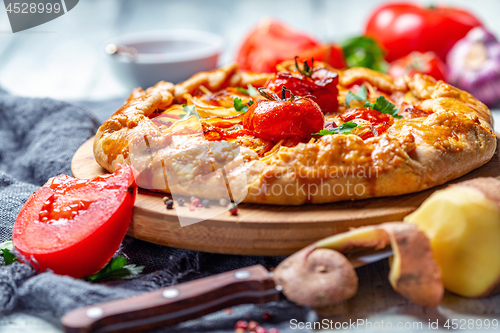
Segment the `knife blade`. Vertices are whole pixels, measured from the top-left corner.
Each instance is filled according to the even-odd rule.
[[[195,318],[229,307],[241,304],[261,304],[278,300],[281,292],[281,286],[275,284],[271,272],[261,265],[256,265],[179,284],[132,297],[100,303],[76,309],[63,316],[61,322],[66,333],[113,332],[134,332],[172,325]],[[372,250],[359,252],[346,255],[355,268],[392,256],[390,248],[376,251]]]

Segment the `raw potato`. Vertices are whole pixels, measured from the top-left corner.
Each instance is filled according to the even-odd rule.
[[[432,195],[423,203],[419,209],[405,218],[406,222],[415,223],[425,232],[430,239],[435,258],[442,271],[444,287],[448,290],[462,296],[469,297],[481,297],[499,291],[500,273],[500,181],[494,178],[478,178],[472,180],[453,185]]]
[[[417,226],[401,223],[385,223],[380,225],[363,227],[356,229],[321,240],[313,245],[317,248],[328,248],[343,252],[349,251],[354,248],[363,247],[381,249],[390,244],[394,255],[389,276],[390,283],[396,291],[411,301],[424,306],[435,307],[440,303],[444,292],[440,270],[433,257],[429,240],[423,232],[419,230]]]
[[[316,249],[311,245],[297,252],[283,261],[274,272],[274,278],[277,284],[281,285],[283,294],[290,300],[300,305],[310,306],[314,308],[323,308],[338,304],[352,297],[356,294],[358,286],[358,279],[356,274],[354,268],[344,255],[329,249]]]

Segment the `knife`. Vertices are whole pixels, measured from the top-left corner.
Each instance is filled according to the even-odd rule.
[[[272,277],[272,273],[259,264],[179,284],[132,297],[100,303],[76,309],[63,316],[61,320],[62,325],[66,333],[113,332],[134,332],[172,325],[236,305],[243,304],[261,304],[278,300],[281,292],[281,286],[276,285]],[[381,250],[370,250],[345,255],[355,268],[384,259],[392,255],[392,251],[388,248]]]

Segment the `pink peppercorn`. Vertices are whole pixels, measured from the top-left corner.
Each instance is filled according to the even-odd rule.
[[[261,325],[257,322],[252,320],[252,321],[249,322],[248,325],[247,329],[250,331],[255,330],[256,326],[257,327]]]
[[[242,329],[246,330],[248,327],[248,322],[244,320],[240,320],[238,321],[237,321],[234,328],[237,329]]]
[[[268,333],[266,329],[265,328],[261,326],[257,326],[254,331],[256,333]]]

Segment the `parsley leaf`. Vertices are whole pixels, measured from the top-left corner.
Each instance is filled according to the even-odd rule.
[[[342,134],[352,134],[350,131],[358,126],[355,122],[351,121],[349,121],[337,127],[330,130],[322,130],[317,133],[312,133],[312,135],[321,135]]]
[[[248,84],[246,89],[239,87],[235,88],[239,91],[247,95],[252,96],[258,96],[260,95],[258,91],[250,84]]]
[[[236,87],[237,90],[247,95],[250,95],[247,89],[242,88],[240,87]]]
[[[236,97],[233,102],[233,105],[236,111],[239,112],[246,112],[253,103],[253,101],[249,101],[247,104],[244,104],[240,98]]]
[[[348,108],[351,102],[351,101],[355,99],[361,101],[366,101],[367,97],[367,90],[363,83],[355,95],[349,91],[349,92],[345,99],[345,102]]]
[[[377,97],[376,103],[365,102],[364,107],[369,107],[374,110],[376,110],[382,113],[391,115],[395,118],[400,119],[403,117],[397,114],[400,110],[394,107],[396,106],[390,102],[383,96],[378,96],[380,97]]]
[[[145,266],[127,265],[126,266],[127,260],[125,257],[115,257],[98,272],[92,276],[84,279],[91,282],[101,282],[118,279],[129,279],[136,275],[141,274]]]
[[[183,109],[186,113],[187,114],[180,118],[183,119],[187,119],[193,115],[200,119],[201,118],[199,114],[196,112],[195,107],[196,109],[195,105],[187,106],[189,105],[183,104]]]
[[[3,256],[5,264],[6,265],[12,264],[15,261],[17,261],[17,257],[12,253],[14,246],[12,239],[8,239],[8,240],[2,243],[0,243],[0,252],[1,250],[0,256]]]

